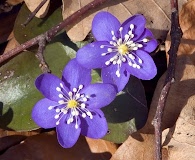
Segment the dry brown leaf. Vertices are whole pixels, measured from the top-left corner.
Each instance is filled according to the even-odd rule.
[[[127,139],[119,148],[112,157],[111,160],[154,160],[154,139],[154,135],[150,134],[143,134],[135,133]],[[168,154],[166,149],[163,149],[163,160],[167,160]]]
[[[24,1],[26,4],[28,8],[32,13],[42,1],[43,0],[24,0]],[[43,18],[47,13],[49,8],[50,0],[47,0],[47,1],[41,8],[37,13],[35,16],[39,18]]]
[[[181,43],[179,47],[177,61],[175,77],[175,83],[172,84],[167,100],[163,118],[163,129],[169,128],[173,126],[174,126],[181,111],[184,107],[186,107],[192,104],[188,104],[188,99],[191,98],[193,99],[195,104],[195,33],[195,19],[195,0],[192,0],[187,3],[184,6],[180,13],[180,20],[181,28],[183,32],[183,35]],[[153,133],[153,127],[151,123],[154,117],[156,110],[156,108],[160,93],[161,92],[165,77],[166,72],[160,79],[156,88],[151,106],[149,116],[146,127],[145,126],[143,131],[149,133]],[[167,52],[170,47],[170,42],[168,39],[166,42],[166,48]],[[194,107],[194,111],[195,110],[195,106],[193,105],[190,107]],[[194,114],[193,112],[189,113],[190,114]]]
[[[0,152],[1,152],[15,145],[20,143],[20,142],[24,140],[28,137],[30,136],[39,134],[40,130],[30,131],[22,132],[12,131],[8,130],[0,129]]]
[[[84,39],[91,29],[91,23],[93,18],[95,14],[103,8],[104,11],[107,11],[113,14],[122,22],[131,16],[138,13],[142,14],[146,17],[147,21],[147,27],[151,29],[152,29],[153,32],[156,38],[160,39],[164,39],[166,36],[167,31],[170,29],[170,15],[171,11],[170,6],[170,1],[168,0],[159,1],[157,0],[141,0],[137,1],[131,0],[117,0],[113,1],[109,1],[96,9],[91,11],[91,13],[85,16],[85,18],[79,20],[75,25],[71,26],[67,29],[67,33],[71,40],[76,41],[81,41]],[[85,5],[92,1],[93,0],[73,0],[71,1],[63,0],[63,17],[64,19]],[[183,4],[188,0],[179,0],[179,6],[181,7],[182,3]]]
[[[163,131],[163,143],[164,147],[163,150],[164,156],[163,160],[195,160],[195,105],[195,42],[194,44],[195,36],[195,16],[195,0],[192,0],[185,4],[180,14],[180,21],[181,27],[184,33],[182,42],[179,48],[176,68],[175,83],[172,84],[166,103],[163,119],[163,129],[167,129]],[[111,160],[120,160],[129,159],[144,160],[153,159],[154,155],[154,135],[146,134],[140,134],[143,139],[135,140],[133,137],[139,136],[139,133],[135,133],[134,136],[130,137],[117,151],[113,156]],[[159,96],[163,86],[166,72],[159,81],[156,89],[154,95],[150,110],[149,117],[145,126],[140,132],[145,133],[154,133],[154,128],[151,124],[154,117]],[[170,42],[169,39],[166,43],[166,50],[168,50],[170,46]],[[123,155],[128,155],[127,157]]]
[[[11,5],[16,5],[24,1],[25,0],[6,0],[7,3]]]
[[[111,160],[125,160],[129,159],[136,160],[151,160],[153,159],[154,145],[153,147],[154,141],[154,137],[153,135],[135,134],[135,136],[134,138],[130,136],[119,148],[112,157]]]
[[[4,51],[4,53],[11,50],[12,49],[13,49],[19,45],[20,44],[16,41],[15,37],[12,37],[9,41]]]
[[[194,160],[195,158],[195,113],[195,109],[194,104],[195,100],[194,96],[189,98],[187,104],[183,109],[175,125],[171,128],[164,131],[163,132],[163,136],[165,139],[164,144],[164,148],[167,148],[169,155],[169,160]]]
[[[50,132],[50,134],[45,133],[29,137],[24,142],[9,149],[2,155],[0,157],[1,160],[14,160],[27,159],[32,160],[36,159],[45,160],[55,160],[57,159],[62,160],[60,159],[67,160],[79,160],[83,159],[90,160],[109,160],[113,153],[116,151],[117,147],[113,143],[102,140],[85,139],[85,137],[81,136],[77,142],[73,147],[69,149],[65,149],[63,148],[58,144],[55,132]]]

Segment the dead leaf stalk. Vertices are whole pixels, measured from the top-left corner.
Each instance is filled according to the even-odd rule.
[[[46,62],[44,60],[43,56],[40,56],[40,54],[45,48],[46,47],[42,45],[43,43],[43,39],[45,40],[45,44],[46,46],[46,42],[50,42],[55,35],[66,28],[67,26],[72,24],[73,23],[79,18],[81,17],[92,9],[95,8],[100,5],[109,0],[95,0],[90,3],[86,5],[80,9],[64,20],[57,25],[53,27],[49,30],[42,34],[26,42],[11,50],[7,52],[0,56],[0,64],[4,62],[12,57],[29,48],[37,44],[39,44],[39,47],[38,52],[40,52],[36,54],[36,56],[39,60],[40,62],[40,66],[44,68],[41,69],[45,70],[48,70]]]
[[[153,126],[154,124],[155,134],[155,141],[156,145],[155,149],[155,160],[162,160],[162,119],[166,101],[171,85],[175,80],[175,68],[176,64],[177,52],[179,47],[180,41],[182,37],[182,31],[179,24],[178,7],[178,1],[176,0],[170,0],[171,6],[172,15],[171,16],[171,33],[170,31],[171,39],[171,46],[169,52],[168,50],[169,58],[169,63],[168,65],[166,78],[164,84],[164,86],[161,92],[157,106],[157,108],[155,116],[152,122]]]
[[[26,21],[22,24],[20,25],[25,26],[33,19],[33,16],[34,18],[37,13],[41,8],[47,1],[48,0],[43,0],[37,7],[28,17]]]

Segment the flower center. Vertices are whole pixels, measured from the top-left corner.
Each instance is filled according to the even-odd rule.
[[[128,47],[126,44],[123,44],[118,46],[118,50],[121,55],[123,55],[127,53],[128,53],[129,48]]]
[[[59,92],[59,95],[58,95],[60,99],[58,102],[58,104],[53,106],[49,106],[48,109],[49,110],[55,109],[56,114],[55,114],[54,118],[58,121],[56,121],[56,125],[60,125],[59,124],[64,115],[67,115],[65,120],[67,124],[74,123],[75,123],[75,127],[76,129],[79,127],[78,122],[78,117],[86,118],[87,116],[91,118],[89,119],[93,119],[93,115],[92,114],[87,108],[87,101],[89,100],[89,96],[84,94],[81,94],[80,92],[83,88],[85,86],[81,85],[80,84],[78,88],[73,88],[73,90],[68,92],[65,88],[61,82],[59,87],[56,87],[56,91]]]
[[[119,36],[116,36],[114,32],[115,31],[111,31],[112,36],[112,40],[108,42],[111,44],[109,45],[101,45],[100,48],[107,48],[107,52],[102,53],[101,56],[105,56],[111,54],[113,54],[113,58],[112,56],[108,61],[105,62],[106,65],[112,65],[110,64],[117,65],[116,76],[119,77],[120,77],[120,70],[123,63],[127,63],[130,66],[137,69],[141,69],[142,67],[143,60],[136,54],[136,50],[143,47],[143,44],[148,42],[149,40],[146,38],[143,39],[138,41],[133,41],[134,35],[133,31],[134,29],[134,25],[130,23],[129,30],[125,35],[122,34],[123,28],[124,27],[120,27],[119,30]]]
[[[69,100],[67,106],[69,108],[76,108],[78,104],[79,103],[75,100]]]

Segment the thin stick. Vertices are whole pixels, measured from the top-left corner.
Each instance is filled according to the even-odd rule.
[[[163,89],[162,90],[159,99],[155,116],[152,122],[153,126],[154,124],[155,132],[155,141],[156,145],[155,150],[156,148],[155,155],[155,160],[162,160],[162,119],[166,101],[171,85],[175,80],[175,68],[176,64],[177,52],[179,47],[180,41],[182,37],[182,31],[179,24],[178,7],[178,1],[176,0],[170,0],[171,6],[172,15],[171,16],[171,33],[170,31],[171,37],[171,46],[169,52],[168,50],[169,58],[169,63],[167,71],[167,73]]]
[[[47,64],[44,58],[43,53],[45,49],[46,45],[46,40],[44,36],[40,38],[39,42],[39,46],[38,50],[36,54],[36,56],[40,62],[40,65],[39,65],[42,71],[42,72],[46,73],[47,71],[47,73],[51,72],[48,65]]]
[[[41,36],[44,36],[48,42],[59,32],[72,23],[76,20],[81,17],[93,8],[94,8],[109,0],[95,0],[93,1],[82,8],[76,12],[74,13],[66,19],[60,23],[43,34],[36,37],[26,42],[15,48],[14,49],[7,52],[0,56],[0,64],[12,57],[16,55],[22,51],[26,49],[39,43],[39,39],[43,37]]]
[[[26,21],[22,24],[20,25],[25,26],[33,19],[33,18],[41,8],[47,1],[48,0],[43,0],[37,7],[29,16]]]

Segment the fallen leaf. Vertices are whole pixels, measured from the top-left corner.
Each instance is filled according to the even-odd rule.
[[[24,1],[25,0],[6,0],[6,4],[7,3],[11,5],[16,5]]]
[[[29,159],[54,160],[58,159],[69,160],[77,160],[81,159],[92,160],[109,160],[112,155],[116,150],[117,146],[110,142],[102,140],[85,139],[85,137],[81,136],[80,137],[76,144],[72,148],[66,149],[62,148],[57,141],[56,134],[52,131],[53,132],[39,134],[28,138],[22,143],[13,147],[9,149],[2,155],[0,157],[1,160],[5,160],[9,159],[10,160]]]
[[[163,144],[165,149],[166,147],[169,153],[169,159],[172,160],[176,160],[174,159],[181,160],[194,160],[195,158],[195,153],[194,155],[195,149],[195,109],[194,104],[195,96],[189,98],[187,104],[183,109],[175,125],[172,127],[163,131],[163,136],[165,140],[163,140],[164,142]]]
[[[23,132],[19,132],[11,130],[8,130],[0,129],[0,152],[2,152],[11,147],[18,144],[22,141],[26,139],[26,138],[30,136],[39,134],[41,130],[39,129],[40,130],[31,131]]]
[[[31,12],[33,12],[43,0],[24,0],[24,1],[26,4],[28,8]],[[50,0],[47,0],[46,2],[37,13],[35,16],[39,18],[41,18],[45,17],[45,16],[47,13],[49,8]]]
[[[180,13],[180,23],[183,34],[182,40],[177,53],[178,54],[175,73],[175,81],[172,85],[166,102],[163,119],[163,123],[162,125],[163,129],[169,128],[175,125],[176,121],[180,114],[181,110],[185,107],[189,105],[188,100],[190,97],[195,101],[195,47],[194,43],[195,37],[195,23],[195,0],[192,0],[184,5]],[[166,74],[166,72],[160,79],[157,85],[151,105],[148,119],[146,125],[143,129],[143,133],[153,133],[154,128],[151,124],[155,114],[159,96],[163,86]],[[168,39],[166,42],[166,51],[168,51],[170,47],[170,39],[168,35]]]
[[[148,160],[154,160],[154,152],[155,148],[154,147],[154,135],[152,134],[145,134],[135,133],[126,140],[119,148],[115,153],[110,160]],[[163,160],[167,160],[168,154],[166,150],[164,148],[163,150]]]
[[[11,50],[12,49],[13,49],[19,45],[20,44],[16,41],[15,37],[12,37],[9,41],[4,51],[4,53]],[[11,34],[13,35],[13,31]]]
[[[123,160],[128,159],[137,160],[152,160],[153,158],[153,154],[152,154],[154,150],[154,145],[153,147],[154,140],[154,136],[152,135],[139,135],[137,133],[135,138],[134,138],[131,136],[122,144],[112,157],[111,160]],[[147,153],[146,151],[147,149]],[[145,159],[144,158],[145,156]]]
[[[195,28],[195,0],[192,0],[184,5],[180,13],[180,20],[181,28],[183,32],[183,38],[181,43],[177,54],[178,54],[175,73],[175,82],[173,83],[169,92],[163,116],[163,121],[162,125],[163,133],[163,160],[194,160],[195,158],[195,104],[195,47],[194,43],[195,35]],[[135,160],[153,160],[155,151],[154,144],[154,128],[151,124],[155,114],[159,96],[163,86],[166,74],[166,72],[159,81],[156,89],[154,95],[150,109],[149,116],[146,124],[143,129],[129,137],[129,139],[123,143],[115,153],[111,159],[112,160],[137,159]],[[170,47],[170,41],[169,38],[166,42],[166,52]]]
[[[74,25],[70,26],[67,29],[67,33],[71,40],[76,41],[81,41],[84,39],[91,29],[91,26],[92,20],[94,16],[98,11],[102,10],[107,11],[113,14],[122,22],[131,16],[138,13],[142,14],[146,17],[147,21],[147,27],[151,29],[157,39],[165,39],[166,35],[166,34],[170,28],[170,16],[171,12],[170,5],[170,1],[168,0],[161,1],[155,0],[141,0],[137,1],[131,0],[116,0],[114,1],[109,1],[98,7],[90,11],[90,13],[79,19]],[[92,2],[92,0],[84,0],[86,1],[78,0],[73,0],[71,1],[63,0],[63,12],[62,14],[64,19],[68,17],[70,15],[90,2]],[[179,3],[180,8],[187,0],[180,0]]]

